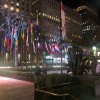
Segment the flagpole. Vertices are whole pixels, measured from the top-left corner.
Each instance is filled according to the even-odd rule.
[[[36,51],[37,49],[36,53],[37,52],[36,56],[37,64],[38,66],[38,37],[36,35]],[[37,14],[36,19],[36,25],[38,25],[38,10],[36,10],[36,16]],[[37,33],[36,32],[36,34],[37,34]]]
[[[61,32],[60,36],[60,40],[61,42],[60,43],[62,44],[62,22],[61,15],[61,11],[62,7],[61,9],[62,0],[60,0],[60,34]],[[62,47],[61,50],[61,75],[63,73],[62,66]]]

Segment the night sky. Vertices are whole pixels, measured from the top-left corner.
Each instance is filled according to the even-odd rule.
[[[75,8],[80,5],[82,1],[83,1],[87,2],[91,4],[96,8],[97,8],[99,14],[100,16],[100,0],[62,0],[63,4],[64,4],[74,9]]]
[[[62,0],[64,4],[65,4],[73,8],[79,5],[81,1],[82,2],[83,1],[88,2],[97,8],[100,8],[100,0]]]

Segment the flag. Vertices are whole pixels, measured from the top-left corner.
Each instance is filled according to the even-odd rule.
[[[27,29],[27,33],[26,42],[26,46],[29,46],[29,34],[28,36],[29,32],[28,34],[28,27]]]
[[[14,27],[14,31],[13,35],[14,33],[14,38],[17,39],[18,38],[17,33],[17,29],[18,28]]]
[[[36,52],[36,50],[35,45],[33,40],[33,50],[35,54]]]
[[[5,42],[4,44],[5,40],[5,36],[7,35],[3,34],[2,37],[2,41],[1,48],[1,52],[4,53],[6,49],[5,46]]]
[[[47,43],[45,41],[45,47],[47,51],[48,53],[49,51],[49,49]]]
[[[24,41],[25,35],[24,34],[24,30],[22,30],[21,36],[22,38],[23,43]]]
[[[65,42],[62,46],[62,48],[63,48],[65,53],[69,52],[68,51],[68,47],[66,43]]]
[[[6,52],[4,51],[6,50],[4,45],[4,41],[2,41],[1,50],[2,53]]]
[[[51,46],[51,54],[55,54],[55,50],[54,49],[55,45],[53,43]]]
[[[27,51],[27,53],[30,54],[30,48],[28,46]]]
[[[15,46],[18,46],[18,39],[15,39]]]
[[[11,44],[10,46],[12,49],[14,40],[13,35],[14,29],[12,28],[11,34],[10,39],[11,37]]]
[[[18,46],[18,34],[17,33],[18,31],[16,26],[14,29],[14,34],[15,42],[15,46]]]
[[[62,2],[61,3],[61,23],[62,27],[61,25],[62,31],[62,37],[63,39],[66,34],[66,30],[65,23],[65,17],[64,8]]]
[[[54,42],[51,46],[51,53],[54,54],[60,53],[60,50],[57,44],[55,43]]]
[[[55,45],[54,49],[56,53],[60,53],[60,50],[57,44],[53,44]]]
[[[41,49],[43,48],[42,44],[38,41],[38,48]]]
[[[10,44],[11,42],[9,34],[6,35],[7,46],[7,50],[10,50]]]
[[[6,47],[7,41],[6,35],[5,33],[4,40],[4,47]]]
[[[30,26],[31,32],[31,43],[33,43],[33,25],[32,21]]]

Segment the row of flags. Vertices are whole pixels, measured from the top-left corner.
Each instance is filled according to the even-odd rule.
[[[19,45],[20,43],[23,48],[24,50],[24,47],[25,43],[28,48],[28,52],[29,51],[30,43],[32,44],[34,54],[35,53],[37,53],[37,48],[43,49],[41,48],[45,47],[45,48],[48,53],[57,54],[55,53],[60,53],[60,49],[58,45],[59,40],[60,42],[60,37],[57,41],[57,42],[51,44],[46,42],[45,42],[43,47],[43,43],[39,42],[39,39],[35,39],[37,40],[35,42],[34,40],[35,36],[38,38],[39,34],[40,26],[39,28],[38,18],[38,14],[37,17],[35,24],[34,25],[34,21],[31,23],[28,22],[28,27],[25,29],[21,28],[23,29],[21,29],[16,26],[13,27],[10,33],[7,33],[3,34],[2,41],[3,39],[2,43],[2,47],[1,48],[3,53],[6,49],[8,50],[12,49],[14,45],[18,47],[19,47]],[[61,21],[62,29],[61,27],[62,31],[62,37],[63,39],[66,33],[65,24],[65,15],[63,5],[61,1]]]

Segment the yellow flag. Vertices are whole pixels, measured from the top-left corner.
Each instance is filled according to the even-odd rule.
[[[25,36],[24,35],[24,31],[21,36],[22,36],[22,41],[24,41]]]
[[[15,40],[15,45],[18,46],[18,39]]]

